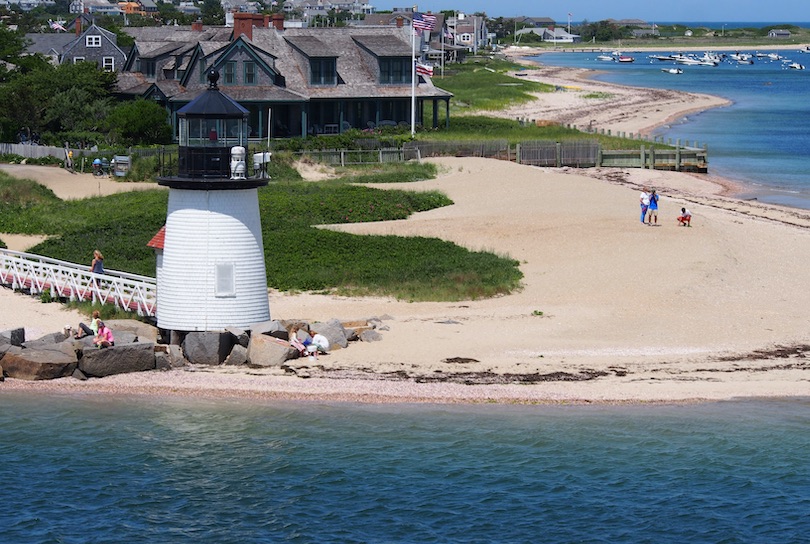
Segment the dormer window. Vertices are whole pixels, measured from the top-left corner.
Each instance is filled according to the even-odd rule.
[[[410,83],[411,79],[411,64],[407,57],[385,57],[379,59],[380,73],[380,84],[397,84]]]
[[[310,58],[311,76],[310,81],[311,85],[336,85],[337,81],[336,58]]]
[[[223,75],[223,85],[232,85],[236,84],[236,61],[229,61],[224,64]]]
[[[86,47],[101,47],[101,36],[97,35],[88,35],[90,36],[86,36]]]

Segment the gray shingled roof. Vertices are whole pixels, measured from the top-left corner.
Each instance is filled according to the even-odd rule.
[[[377,57],[399,57],[412,55],[412,46],[398,39],[388,36],[360,35],[358,36],[352,36],[352,39]]]
[[[284,39],[305,55],[311,58],[336,57],[337,53],[332,47],[314,36],[289,36]]]
[[[52,50],[61,53],[67,45],[77,39],[74,33],[30,33],[25,35],[25,40],[29,41],[30,45],[26,48],[26,52],[33,53],[47,54]]]

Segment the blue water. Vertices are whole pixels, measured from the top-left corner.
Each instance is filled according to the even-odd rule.
[[[117,543],[399,542],[406,543],[504,542],[796,543],[810,540],[810,399],[733,402],[675,406],[513,406],[365,405],[218,400],[119,398],[103,395],[69,396],[4,392],[0,383],[0,542]]]
[[[732,101],[733,105],[690,116],[681,122],[657,130],[654,134],[674,142],[679,140],[709,145],[709,173],[743,182],[749,189],[743,197],[756,197],[762,201],[810,209],[810,169],[807,162],[810,149],[810,54],[798,52],[798,47],[775,52],[807,67],[806,71],[788,69],[779,61],[755,60],[754,65],[739,65],[724,61],[718,67],[697,66],[679,66],[685,73],[677,75],[662,72],[662,68],[670,68],[676,64],[649,59],[648,55],[674,53],[670,51],[633,53],[627,48],[622,51],[637,58],[631,65],[596,61],[596,53],[565,53],[545,54],[534,59],[544,64],[592,68],[605,72],[594,79],[621,84],[699,92],[725,97]],[[742,52],[755,53],[753,48]]]

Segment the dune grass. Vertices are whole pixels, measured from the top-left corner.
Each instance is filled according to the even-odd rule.
[[[421,179],[435,175],[435,167],[415,164],[344,169],[345,179],[306,183],[290,165],[276,164],[273,170],[273,182],[258,191],[269,286],[283,290],[312,290],[361,295],[384,295],[406,300],[468,300],[508,293],[517,288],[522,277],[517,261],[490,253],[469,251],[454,244],[437,239],[388,236],[362,236],[315,228],[316,225],[404,219],[417,212],[453,204],[446,196],[436,191],[424,192],[379,189],[351,184],[347,180],[375,183]],[[29,251],[75,263],[88,263],[94,249],[102,249],[108,269],[155,276],[155,254],[146,244],[165,222],[168,194],[163,190],[141,191],[65,202],[31,185],[32,181],[14,179],[0,172],[0,187],[6,188],[0,207],[0,232],[50,235],[48,239]],[[36,193],[37,198],[21,196]]]

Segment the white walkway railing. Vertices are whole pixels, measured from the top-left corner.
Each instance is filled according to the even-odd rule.
[[[53,259],[37,255],[4,249],[0,249],[0,284],[16,289],[25,290],[36,295],[47,291],[54,297],[89,301],[100,304],[113,304],[117,307],[127,311],[134,311],[143,316],[154,316],[156,311],[156,280],[150,277],[109,270],[102,274],[90,273],[87,266]]]

